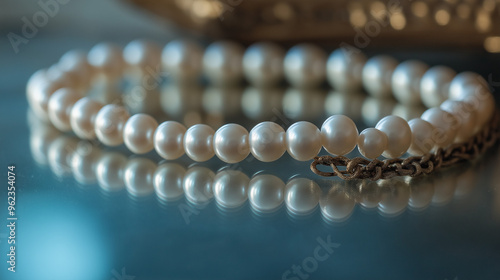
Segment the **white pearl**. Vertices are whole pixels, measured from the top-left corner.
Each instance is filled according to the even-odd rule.
[[[227,41],[220,41],[211,44],[206,49],[203,58],[203,65],[204,73],[212,83],[217,84],[235,83],[242,77],[242,59],[244,50],[238,43]]]
[[[74,104],[71,110],[70,119],[71,126],[75,134],[79,137],[85,139],[94,139],[96,136],[94,127],[96,115],[99,111],[103,105],[99,102],[93,100],[85,96]]]
[[[256,43],[247,48],[243,57],[243,69],[246,79],[252,84],[256,86],[267,86],[277,84],[283,77],[283,69],[284,49],[273,43],[266,42],[262,43]]]
[[[27,97],[30,107],[37,116],[43,120],[48,120],[48,103],[50,98],[55,91],[64,87],[72,87],[68,74],[64,72],[60,72],[59,76],[55,78],[50,76],[46,72],[45,77],[41,78],[37,78],[38,82],[33,81],[33,83],[27,86]]]
[[[175,121],[166,121],[161,124],[156,130],[154,137],[154,143],[155,149],[160,156],[168,160],[172,160],[181,157],[184,153],[183,139],[186,131],[186,127],[179,123]]]
[[[215,153],[213,147],[213,137],[215,132],[210,126],[202,124],[197,124],[190,127],[186,132],[183,140],[185,153],[192,159],[196,161],[201,162],[205,161],[213,157]]]
[[[123,131],[123,137],[125,145],[133,152],[137,154],[142,154],[146,153],[150,151],[154,148],[154,133],[158,126],[158,124],[154,118],[146,114],[136,114],[129,118],[125,124]]]
[[[373,97],[390,97],[392,93],[392,84],[391,80],[394,69],[397,67],[398,61],[391,57],[383,55],[379,55],[372,58],[367,61],[362,71],[362,81],[364,89]]]
[[[125,107],[113,104],[108,104],[103,107],[98,113],[95,120],[95,132],[97,137],[100,141],[106,145],[111,146],[115,146],[119,145],[123,143],[123,131],[125,124],[130,117],[130,115],[125,108]]]
[[[246,202],[247,198],[247,191],[250,180],[247,175],[242,172],[238,170],[222,170],[216,174],[214,179],[213,188],[214,196],[218,204],[226,208],[234,208],[238,207],[242,205]]]
[[[47,83],[48,80],[47,75],[47,70],[45,69],[42,69],[38,70],[30,76],[27,83],[26,88],[27,97],[29,97],[30,93],[36,90],[41,84],[46,83]]]
[[[288,82],[296,87],[313,87],[322,83],[325,77],[326,67],[326,55],[324,51],[316,46],[311,44],[300,44],[291,48],[286,54],[284,61],[284,72]]]
[[[269,162],[274,161],[278,159],[283,155],[286,150],[285,137],[285,130],[281,126],[276,123],[272,122],[262,122],[257,125],[250,131],[249,138],[250,149],[253,156],[259,160],[265,162]]]
[[[179,199],[184,194],[183,187],[183,181],[186,169],[180,165],[175,163],[166,162],[160,165],[155,171],[154,176],[153,182],[156,195],[163,201],[173,201]]]
[[[87,54],[81,51],[76,50],[72,50],[64,54],[60,59],[57,65],[63,71],[70,72],[76,76],[78,83],[78,87],[85,88],[89,87],[89,85],[94,73],[94,70],[88,62],[87,59]]]
[[[471,91],[470,88],[474,88],[477,92],[483,89],[489,89],[488,82],[480,75],[474,72],[466,71],[467,72],[462,72],[455,76],[455,78],[451,81],[449,91],[449,99],[454,100],[461,100],[476,91]]]
[[[247,130],[240,125],[236,124],[226,124],[217,130],[214,136],[214,150],[217,157],[225,162],[230,163],[234,163],[239,162],[246,158],[249,155],[250,151],[248,138],[249,134]]]
[[[203,50],[198,44],[193,41],[178,39],[170,42],[164,47],[162,54],[162,63],[165,70],[176,80],[194,80],[200,76],[202,68]]]
[[[427,71],[428,67],[427,65],[419,61],[414,60],[411,60],[400,63],[396,68],[393,73],[392,78],[392,87],[393,93],[395,97],[400,103],[408,105],[417,105],[421,103],[420,92],[420,85],[421,79],[425,72]]]
[[[434,126],[430,123],[426,121],[419,118],[416,118],[409,121],[408,123],[412,132],[412,142],[408,151],[411,154],[415,156],[421,156],[430,152],[434,148],[435,144],[435,130]]]
[[[464,95],[462,99],[454,99],[452,100],[463,101],[469,104],[475,113],[476,117],[476,128],[475,132],[479,131],[487,122],[491,120],[495,110],[495,100],[489,89],[483,86],[475,85],[477,86],[468,86],[461,91]]]
[[[302,122],[297,122],[291,125],[286,132],[286,140],[287,150],[290,155],[295,159],[301,161],[306,161],[312,159],[317,156],[322,147],[321,138],[321,133],[319,129],[313,124],[305,121],[300,121]]]
[[[102,189],[106,191],[116,191],[121,190],[124,186],[124,182],[123,173],[127,162],[127,158],[121,153],[117,152],[111,152],[103,155],[99,160],[96,167],[96,177],[99,184]]]
[[[427,110],[422,114],[421,119],[429,122],[435,127],[435,131],[433,137],[437,147],[445,148],[451,144],[454,140],[456,136],[459,123],[457,118],[451,114],[436,107]]]
[[[367,128],[360,133],[357,143],[359,152],[364,156],[369,159],[374,159],[381,155],[387,148],[388,143],[388,139],[387,135],[383,132],[375,128]]]
[[[202,206],[207,204],[213,197],[213,182],[215,175],[211,170],[205,167],[198,166],[194,166],[189,168],[186,173],[184,177],[183,183],[183,187],[186,199],[193,204]]]
[[[50,98],[48,104],[48,115],[50,120],[55,127],[62,131],[70,131],[71,129],[70,116],[72,107],[83,95],[78,91],[67,88],[63,88],[56,91]]]
[[[476,129],[477,123],[476,114],[473,108],[469,103],[459,101],[447,100],[441,104],[440,109],[441,109],[454,115],[458,119],[459,123],[458,125],[459,127],[455,141],[459,142],[465,142],[469,140],[473,136]]]
[[[392,98],[383,98],[367,97],[364,101],[361,108],[362,117],[365,124],[369,126],[375,126],[378,121],[382,118],[388,115],[391,115],[395,107],[398,103]]]
[[[252,178],[249,183],[248,196],[249,201],[253,209],[259,212],[271,212],[278,208],[283,203],[284,199],[284,194],[285,184],[282,180],[277,177],[273,175],[265,174],[260,174]]]
[[[411,144],[412,136],[411,130],[407,122],[403,119],[394,115],[390,115],[385,117],[378,122],[375,128],[378,129],[386,134],[388,138],[388,143],[387,148],[382,155],[387,158],[395,158],[399,157],[405,153]]]
[[[302,215],[310,213],[315,209],[319,202],[321,190],[317,183],[312,180],[304,178],[294,178],[286,184],[285,198],[285,202],[288,210],[292,213],[298,215]]]
[[[161,59],[161,49],[156,43],[148,41],[140,40],[134,40],[127,44],[123,50],[123,56],[125,62],[132,66],[143,68],[149,73],[155,73],[159,72],[159,68]]]
[[[325,149],[330,153],[336,155],[343,155],[347,154],[353,150],[356,146],[358,135],[358,130],[355,123],[348,117],[343,115],[333,115],[326,120],[323,124],[321,128],[321,134],[322,144]]]
[[[421,79],[420,85],[421,97],[423,104],[429,108],[433,107],[438,106],[448,98],[449,90],[451,81],[455,78],[456,72],[452,69],[448,67],[444,66],[434,66],[425,72]]]
[[[104,74],[114,78],[120,76],[123,70],[124,63],[121,48],[113,44],[107,43],[101,43],[94,46],[89,52],[87,56],[88,62],[99,71]]]
[[[360,51],[356,52],[342,48],[339,48],[331,53],[328,59],[326,67],[326,72],[327,78],[331,86],[338,90],[345,91],[352,91],[361,88],[363,67],[366,62],[366,56]]]
[[[137,197],[141,197],[146,196],[154,192],[153,178],[156,168],[156,164],[152,161],[148,159],[144,158],[134,158],[129,160],[124,170],[124,181],[127,191],[133,196]]]

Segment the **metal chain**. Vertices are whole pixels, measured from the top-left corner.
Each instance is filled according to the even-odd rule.
[[[410,176],[414,177],[424,174],[428,174],[439,168],[449,166],[464,160],[470,160],[485,152],[486,150],[494,145],[500,137],[500,112],[496,112],[489,125],[467,142],[454,144],[445,149],[439,148],[435,153],[431,153],[421,156],[414,156],[406,158],[399,158],[380,160],[376,159],[370,160],[361,157],[357,157],[352,159],[342,156],[337,156],[333,157],[328,155],[315,157],[310,167],[312,171],[318,175],[326,177],[337,176],[344,180],[363,179],[369,179],[373,180],[386,179],[398,176]],[[316,167],[320,165],[330,166],[333,172],[327,172],[321,171]],[[339,167],[345,167],[345,170],[340,170]]]

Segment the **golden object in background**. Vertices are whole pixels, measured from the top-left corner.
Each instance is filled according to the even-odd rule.
[[[330,45],[344,42],[362,49],[368,45],[427,46],[483,46],[488,50],[499,51],[497,47],[490,47],[500,33],[500,0],[451,0],[439,1],[419,0],[415,1],[393,0],[359,0],[355,1],[341,0],[278,0],[274,1],[268,0],[127,0],[176,24],[184,29],[213,38],[225,38],[237,40],[244,43],[267,40],[290,44],[307,41]]]

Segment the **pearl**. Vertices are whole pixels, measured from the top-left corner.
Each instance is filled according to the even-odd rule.
[[[397,67],[398,61],[391,57],[383,55],[379,55],[372,58],[367,61],[363,68],[362,73],[362,80],[363,86],[370,96],[377,97],[377,98],[384,97],[390,97],[392,94],[392,86],[391,82],[393,71]]]
[[[30,93],[34,91],[42,84],[47,82],[47,70],[45,69],[40,69],[31,75],[27,82],[26,89],[27,97],[29,98]]]
[[[400,63],[396,68],[393,73],[392,78],[392,87],[393,93],[396,99],[401,103],[407,105],[417,105],[421,103],[420,92],[420,85],[421,79],[425,72],[427,71],[428,67],[427,65],[419,61],[414,60],[411,60]]]
[[[179,199],[184,194],[183,187],[183,181],[186,169],[179,164],[167,162],[160,165],[156,170],[153,177],[153,183],[156,195],[163,201],[173,201]]]
[[[313,124],[309,122],[304,121],[300,121],[295,123],[290,126],[286,132],[286,140],[287,150],[290,155],[295,159],[301,161],[305,161],[310,160],[317,156],[322,146],[321,139],[321,133],[319,129]]]
[[[170,42],[164,47],[162,54],[162,63],[165,70],[176,80],[194,80],[199,77],[202,67],[203,50],[198,44],[193,41],[178,39]]]
[[[475,113],[476,117],[476,128],[475,132],[479,131],[492,117],[494,113],[495,109],[495,100],[494,98],[488,89],[482,86],[476,86],[474,87],[470,86],[462,90],[465,96],[461,99],[454,99],[458,101],[463,101],[467,103],[472,109]]]
[[[183,187],[186,199],[193,204],[202,206],[207,204],[213,197],[213,190],[212,188],[215,175],[211,170],[205,167],[198,166],[194,166],[189,168],[186,173],[184,177],[183,183]]]
[[[451,114],[436,107],[427,110],[422,114],[421,119],[425,120],[432,124],[435,128],[433,139],[435,140],[437,147],[445,148],[451,144],[454,140],[456,136],[459,123],[457,118]]]
[[[367,128],[361,132],[359,136],[357,141],[358,147],[359,152],[364,156],[369,159],[374,159],[381,155],[387,148],[388,143],[388,139],[387,135],[383,132],[375,128]]]
[[[95,120],[95,132],[98,139],[104,144],[110,146],[115,146],[119,145],[123,143],[123,131],[125,124],[130,117],[130,115],[125,108],[125,107],[113,104],[108,104],[103,107],[98,113]]]
[[[161,49],[156,43],[148,41],[140,40],[134,40],[125,46],[123,50],[123,57],[125,62],[132,66],[133,66],[145,69],[149,73],[155,73],[159,72],[159,68],[161,59]]]
[[[127,191],[133,196],[138,197],[142,197],[146,196],[150,194],[154,191],[153,179],[154,173],[156,169],[156,164],[152,161],[148,159],[144,158],[134,158],[129,160],[124,170],[124,181]]]
[[[146,114],[136,114],[129,118],[125,125],[123,129],[123,137],[125,145],[133,152],[138,154],[142,154],[146,153],[150,151],[154,148],[154,133],[158,126],[158,124],[154,118]]]
[[[233,83],[239,80],[242,76],[242,59],[244,50],[243,50],[242,46],[234,42],[226,41],[220,41],[213,43],[206,48],[203,58],[203,65],[204,73],[213,84],[222,84]]]
[[[330,153],[336,155],[344,155],[349,153],[355,148],[358,136],[358,130],[355,124],[349,117],[342,115],[333,115],[326,120],[323,124],[321,128],[321,138],[323,147]]]
[[[328,59],[326,67],[326,73],[328,81],[335,89],[343,91],[351,91],[359,89],[362,83],[362,78],[363,67],[366,62],[366,56],[360,51],[356,52],[344,48],[340,48],[332,52]]]
[[[276,44],[265,42],[263,43],[256,43],[247,48],[243,57],[243,69],[245,76],[250,83],[256,86],[267,86],[277,84],[283,77],[283,68],[284,50]]]
[[[96,136],[94,126],[96,116],[99,111],[103,105],[99,102],[93,100],[85,96],[74,104],[71,110],[70,119],[70,123],[74,133],[79,137],[83,139],[94,139]]]
[[[284,194],[285,184],[282,180],[277,177],[273,175],[265,174],[260,174],[252,178],[249,183],[248,196],[249,201],[253,209],[259,212],[271,212],[281,206],[284,200]]]
[[[465,102],[449,100],[447,100],[441,104],[440,109],[441,109],[452,114],[457,118],[459,123],[458,125],[459,129],[458,129],[456,138],[456,142],[465,142],[469,140],[473,136],[476,129],[477,123],[476,114],[474,110],[471,105]]]
[[[70,116],[72,107],[83,95],[78,91],[67,88],[63,88],[56,91],[50,98],[48,104],[48,115],[50,120],[55,127],[62,131],[70,131],[71,129]]]
[[[110,43],[101,43],[94,46],[89,52],[87,56],[88,63],[94,67],[102,73],[108,76],[115,78],[121,75],[123,68],[124,63],[122,55],[122,51],[120,47]]]
[[[375,128],[383,132],[387,135],[388,139],[387,148],[382,155],[387,158],[395,158],[399,157],[404,154],[411,145],[412,135],[411,130],[407,122],[403,119],[397,116],[391,115],[385,117],[378,122]]]
[[[247,175],[240,171],[236,170],[224,170],[217,173],[214,179],[213,188],[214,196],[218,204],[226,208],[234,208],[238,207],[242,205],[246,202],[247,198],[247,190],[250,180]]]
[[[326,55],[324,51],[316,46],[311,44],[300,44],[291,48],[286,54],[284,61],[284,73],[289,83],[296,87],[313,87],[322,83],[325,77],[326,67]]]
[[[451,81],[449,91],[449,99],[454,100],[461,100],[472,93],[476,91],[480,91],[484,89],[489,89],[487,81],[480,75],[474,72],[466,71],[467,72],[462,72],[455,76],[455,78]],[[471,90],[470,88],[474,88],[476,90]]]
[[[154,143],[155,149],[160,156],[168,160],[172,160],[181,157],[184,153],[183,139],[186,131],[186,127],[179,123],[174,121],[166,121],[161,124],[157,129],[154,136]]]
[[[117,152],[112,152],[108,153],[105,153],[99,160],[96,167],[96,177],[99,184],[103,190],[108,191],[116,191],[121,190],[124,186],[123,173],[127,162],[127,158],[121,153]]]
[[[262,122],[257,125],[250,131],[249,138],[250,150],[253,156],[259,160],[265,162],[269,162],[274,161],[278,159],[283,155],[286,150],[285,137],[285,130],[281,126],[276,123],[272,122]]]
[[[449,90],[451,81],[455,78],[456,72],[452,69],[448,67],[444,66],[435,66],[426,71],[424,75],[422,76],[420,84],[420,89],[421,99],[425,106],[429,108],[433,107],[438,106],[448,98]]]
[[[217,130],[214,136],[214,149],[216,156],[225,162],[229,163],[233,163],[240,162],[248,156],[250,152],[249,143],[248,139],[249,135],[248,131],[240,125],[236,124],[226,124]]]
[[[190,127],[186,132],[184,136],[184,149],[186,154],[192,159],[196,161],[201,162],[205,161],[213,157],[215,153],[214,154],[213,142],[214,130],[210,126],[202,124],[197,124]]]
[[[94,70],[92,66],[88,63],[87,58],[87,54],[81,51],[76,50],[72,50],[64,54],[60,59],[57,65],[62,71],[69,72],[76,76],[78,84],[78,87],[84,88],[88,87],[92,78]]]
[[[430,123],[426,121],[419,118],[416,118],[409,121],[408,123],[410,127],[412,134],[412,142],[408,150],[409,153],[415,156],[421,156],[426,154],[430,152],[434,148],[435,144],[435,130],[434,126]]]
[[[321,190],[318,184],[312,180],[304,178],[294,178],[286,184],[285,196],[284,200],[288,210],[292,213],[298,215],[302,215],[310,213],[315,209],[319,202]]]
[[[42,74],[30,84],[28,85],[27,90],[27,97],[30,107],[37,116],[43,120],[48,120],[48,103],[50,98],[55,91],[64,87],[73,87],[70,75],[57,69],[53,69],[49,75],[48,71],[44,74],[44,78],[40,77]]]

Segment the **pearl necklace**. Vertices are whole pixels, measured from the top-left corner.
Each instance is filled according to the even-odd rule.
[[[39,165],[49,167],[56,176],[60,178],[71,176],[86,189],[96,183],[106,196],[116,194],[125,189],[133,200],[155,195],[161,204],[184,204],[183,198],[190,203],[185,207],[203,207],[210,203],[214,203],[223,211],[232,212],[248,205],[253,212],[267,216],[285,206],[291,217],[301,217],[315,211],[318,206],[322,215],[327,221],[340,222],[348,218],[357,204],[368,209],[377,209],[382,216],[395,216],[404,212],[406,207],[410,210],[421,211],[431,204],[442,205],[451,201],[454,197],[463,196],[470,192],[479,178],[488,178],[487,166],[481,162],[466,163],[449,169],[439,171],[433,177],[380,180],[376,182],[363,180],[352,182],[340,181],[311,180],[296,174],[284,179],[275,174],[259,171],[251,176],[246,172],[229,168],[211,169],[197,164],[186,166],[181,163],[165,161],[157,163],[147,157],[136,156],[128,157],[120,152],[104,150],[98,144],[64,134],[29,114],[28,118],[31,151],[34,159]],[[489,158],[489,165],[495,165],[495,159]]]
[[[57,64],[49,69],[36,72],[30,79],[27,86],[28,100],[32,109],[40,118],[50,120],[55,127],[63,131],[72,131],[82,139],[98,139],[106,145],[115,146],[124,143],[133,153],[144,154],[154,149],[162,157],[170,161],[186,154],[195,161],[202,162],[215,156],[228,163],[236,163],[245,159],[250,153],[259,160],[265,162],[275,161],[287,151],[295,160],[306,161],[316,158],[322,147],[332,155],[346,155],[357,146],[362,155],[370,159],[378,157],[397,158],[406,153],[419,156],[427,154],[436,149],[467,141],[482,129],[491,118],[495,110],[494,99],[485,80],[476,73],[464,72],[457,75],[449,68],[440,65],[430,68],[422,62],[410,60],[399,64],[391,57],[377,56],[367,60],[361,52],[343,49],[335,50],[327,59],[323,50],[311,44],[301,44],[293,47],[285,54],[278,46],[268,43],[260,43],[250,46],[245,52],[237,43],[221,41],[208,46],[204,53],[199,46],[190,41],[176,40],[167,44],[163,50],[151,42],[133,41],[122,50],[111,44],[98,44],[87,54],[73,51],[65,54]],[[392,91],[395,98],[403,104],[414,105],[422,102],[429,108],[421,117],[408,121],[393,115],[382,118],[374,128],[368,128],[359,133],[355,123],[346,115],[334,115],[328,118],[320,129],[310,122],[300,121],[293,124],[286,131],[274,122],[261,122],[248,132],[242,125],[229,123],[214,131],[209,125],[197,124],[188,128],[175,121],[167,121],[160,124],[151,116],[143,113],[131,116],[123,106],[112,104],[105,105],[81,94],[89,89],[93,78],[98,74],[114,79],[120,77],[126,67],[160,75],[159,61],[171,76],[180,81],[192,81],[202,73],[214,84],[235,83],[244,75],[250,83],[261,86],[273,85],[285,77],[288,82],[297,87],[312,87],[321,84],[326,79],[335,89],[352,90],[362,87],[372,96],[387,97]]]

